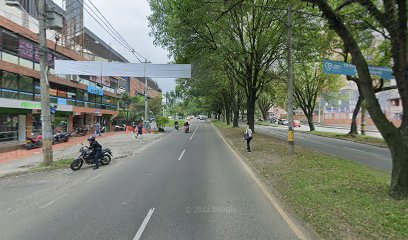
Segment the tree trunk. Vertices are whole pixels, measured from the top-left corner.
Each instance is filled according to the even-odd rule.
[[[364,106],[364,104],[361,109],[361,135],[366,135],[366,110]]]
[[[254,126],[255,120],[255,108],[256,100],[255,95],[257,94],[250,93],[247,100],[247,121],[250,129],[254,132],[255,132]]]
[[[308,123],[310,130],[311,131],[315,131],[315,128],[313,120],[313,112],[312,114],[308,114],[307,117]]]
[[[230,109],[228,109],[225,111],[226,123],[228,125],[230,125],[231,119]]]
[[[360,111],[360,110],[363,100],[362,96],[360,95],[356,104],[355,108],[353,112],[352,120],[350,128],[350,132],[347,134],[352,135],[358,135],[357,126],[357,120],[358,114]]]
[[[239,127],[239,107],[236,107],[233,112],[233,127],[235,128]]]
[[[391,179],[391,195],[395,198],[400,199],[404,198],[408,198],[408,138],[408,132],[407,130],[400,136],[395,138],[392,144],[388,144],[391,152],[393,163]]]

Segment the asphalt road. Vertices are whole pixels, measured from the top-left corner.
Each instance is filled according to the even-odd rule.
[[[0,179],[0,240],[29,240],[99,239],[131,240],[136,239],[246,239],[298,239],[295,234],[242,164],[229,149],[210,123],[192,123],[191,133],[174,132],[138,154],[94,171],[88,168],[73,173],[67,170]]]
[[[356,162],[380,170],[391,172],[392,167],[391,156],[389,149],[366,144],[362,144],[354,142],[338,139],[323,137],[300,132],[296,130],[295,139],[295,144],[317,150],[335,156]],[[256,125],[255,130],[258,132],[268,134],[283,140],[287,140],[287,130],[279,127],[273,127],[260,125]]]

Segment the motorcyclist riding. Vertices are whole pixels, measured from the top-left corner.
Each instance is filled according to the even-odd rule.
[[[99,161],[102,156],[102,147],[95,139],[95,137],[91,136],[93,137],[89,137],[88,140],[90,145],[89,149],[93,151],[90,154],[94,156],[96,166],[93,168],[94,170],[99,168]]]
[[[175,124],[175,129],[178,130],[179,126],[179,125],[178,121],[175,121],[174,126]]]
[[[189,130],[189,123],[187,122],[185,122],[183,126],[184,126],[185,132],[188,132]]]

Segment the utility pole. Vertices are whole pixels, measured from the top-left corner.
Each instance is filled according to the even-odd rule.
[[[147,59],[146,59],[143,65],[144,67],[144,72],[145,88],[144,90],[145,94],[145,122],[149,121],[148,120],[148,87],[146,75],[146,69]]]
[[[53,138],[51,127],[50,97],[49,96],[49,85],[47,77],[48,55],[48,51],[46,35],[46,0],[38,0],[39,34],[40,65],[40,76],[41,98],[41,114],[43,142],[42,150],[43,152],[43,163],[47,165],[51,164],[53,160],[52,143],[52,136]]]
[[[287,109],[288,115],[288,148],[289,154],[293,154],[294,152],[294,140],[293,107],[293,88],[292,67],[292,7],[290,1],[288,3],[288,20],[287,24],[288,30],[288,81],[288,102],[287,106],[288,110]]]

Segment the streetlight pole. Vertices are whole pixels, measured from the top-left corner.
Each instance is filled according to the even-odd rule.
[[[293,154],[294,152],[294,135],[293,114],[293,86],[292,59],[292,7],[290,1],[288,3],[288,20],[287,24],[288,32],[288,83],[288,105],[287,103],[288,113],[288,148],[289,154]]]
[[[43,163],[47,165],[51,164],[53,160],[52,144],[52,140],[51,117],[50,107],[49,86],[47,79],[47,71],[46,69],[48,65],[48,51],[46,35],[46,4],[45,0],[38,0],[39,34],[39,38],[40,60],[40,76],[41,98],[41,110],[42,132],[43,138],[42,143],[43,159]]]

